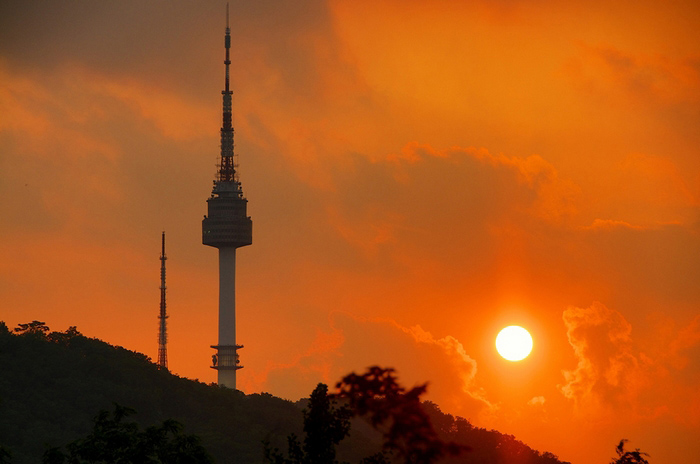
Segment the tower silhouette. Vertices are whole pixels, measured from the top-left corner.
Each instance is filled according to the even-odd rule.
[[[217,351],[212,357],[212,368],[218,370],[218,384],[234,389],[236,388],[236,371],[241,368],[237,351],[244,346],[236,344],[235,307],[235,278],[236,248],[252,244],[252,220],[247,215],[247,201],[243,195],[242,188],[238,178],[234,156],[234,130],[232,124],[232,93],[229,83],[230,47],[231,43],[228,8],[227,4],[225,39],[225,88],[222,92],[223,100],[223,121],[221,131],[221,156],[217,174],[211,195],[207,200],[208,213],[202,221],[202,243],[219,249],[219,311],[218,344],[210,346]]]
[[[160,258],[161,264],[161,283],[160,287],[161,295],[159,319],[158,355],[158,366],[162,369],[167,369],[167,350],[166,346],[167,342],[167,331],[166,320],[168,317],[166,313],[166,268],[165,263],[166,259],[165,250],[165,233],[163,230],[162,235],[162,250]]]

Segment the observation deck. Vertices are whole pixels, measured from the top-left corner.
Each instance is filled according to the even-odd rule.
[[[243,345],[211,345],[211,348],[218,350],[216,354],[212,356],[212,364],[211,368],[217,370],[237,370],[244,367],[240,365],[239,356],[236,350],[243,348]]]
[[[202,244],[218,248],[230,247],[237,248],[252,244],[252,220],[247,214],[247,200],[243,196],[238,182],[216,182],[212,195],[207,201],[208,211],[202,222]]]

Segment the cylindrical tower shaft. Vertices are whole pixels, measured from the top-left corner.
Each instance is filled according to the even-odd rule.
[[[235,293],[236,248],[231,247],[221,247],[219,251],[219,319],[218,342],[218,384],[236,387],[236,371],[240,368],[237,351],[240,346],[236,344]]]
[[[235,281],[236,257],[236,249],[232,247],[223,247],[219,249],[219,320],[218,341],[219,345],[235,345],[236,341],[235,330],[236,326],[235,319]]]

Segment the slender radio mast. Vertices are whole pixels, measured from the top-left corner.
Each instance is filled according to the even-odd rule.
[[[234,130],[232,124],[232,92],[229,81],[230,51],[231,40],[227,4],[227,14],[225,38],[225,87],[223,91],[223,119],[220,134],[221,157],[211,196],[207,201],[207,214],[202,222],[202,244],[217,248],[219,256],[219,309],[218,344],[210,346],[216,350],[212,358],[212,368],[218,371],[218,384],[232,389],[236,389],[236,371],[241,368],[237,351],[244,346],[236,344],[235,286],[236,249],[252,244],[252,220],[247,214],[247,201],[243,195],[242,187],[238,179],[234,157]]]
[[[159,321],[158,355],[158,363],[159,368],[167,370],[167,350],[166,346],[167,342],[167,333],[166,320],[168,317],[166,313],[166,267],[165,263],[166,259],[165,250],[165,231],[162,234],[162,249],[160,258],[161,264],[161,283],[160,287],[161,295]]]

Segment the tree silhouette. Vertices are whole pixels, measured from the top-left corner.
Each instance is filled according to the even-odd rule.
[[[622,439],[619,443],[616,448],[617,458],[613,458],[612,464],[649,464],[648,460],[643,457],[646,456],[650,456],[646,452],[641,452],[639,448],[637,448],[633,451],[625,451],[625,444],[629,441],[626,439]]]
[[[48,341],[66,346],[70,344],[71,340],[82,335],[78,330],[76,326],[71,326],[64,332],[50,332],[47,336]]]
[[[284,457],[277,449],[271,451],[266,443],[265,454],[267,460],[275,464],[337,464],[336,455],[336,445],[349,434],[351,411],[345,406],[340,406],[328,396],[328,388],[324,383],[319,383],[311,395],[308,407],[303,410],[304,422],[303,428],[305,435],[303,447],[296,436],[292,433],[288,438],[288,457]]]
[[[115,409],[111,417],[109,413],[103,410],[97,415],[92,433],[83,439],[79,439],[66,445],[67,455],[59,448],[50,448],[43,454],[42,464],[62,464],[67,462],[73,464],[105,463],[124,464],[130,463],[169,464],[209,464],[214,462],[201,445],[198,436],[182,434],[182,425],[174,420],[167,420],[160,426],[151,426],[140,432],[138,424],[124,421],[125,418],[134,413],[132,409],[115,404]]]
[[[343,378],[337,385],[339,392],[336,396],[347,399],[349,405],[355,415],[366,417],[375,428],[382,431],[384,440],[383,453],[371,457],[367,462],[377,463],[386,462],[387,455],[395,455],[406,463],[419,464],[429,464],[444,456],[458,454],[471,448],[452,442],[445,442],[439,438],[431,423],[430,419],[421,406],[420,397],[427,389],[427,383],[408,390],[398,384],[394,369],[375,366],[362,375],[352,373]]]
[[[320,382],[311,396],[308,410],[305,414],[304,427],[305,436],[304,449],[310,462],[320,464],[335,463],[335,446],[348,435],[350,428],[350,418],[352,414],[347,406],[337,407],[335,402],[328,397],[328,387]]]
[[[384,441],[382,451],[362,460],[360,464],[387,464],[396,458],[411,464],[429,464],[446,455],[455,455],[470,448],[465,446],[441,440],[432,426],[429,417],[421,408],[420,397],[426,390],[426,384],[407,390],[399,385],[392,369],[372,367],[364,375],[350,374],[337,383],[338,394],[328,395],[328,387],[320,382],[312,394],[308,407],[304,411],[304,429],[305,437],[303,447],[294,433],[289,436],[287,457],[280,453],[278,449],[270,450],[269,444],[265,444],[265,458],[272,464],[337,464],[335,446],[350,433],[350,418],[354,416],[366,417],[372,425],[383,434]],[[333,398],[343,401],[344,405],[338,406]]]
[[[22,323],[17,325],[19,326],[13,330],[19,335],[28,335],[35,336],[42,339],[46,337],[46,333],[50,330],[48,326],[43,322],[36,320],[29,323]]]

